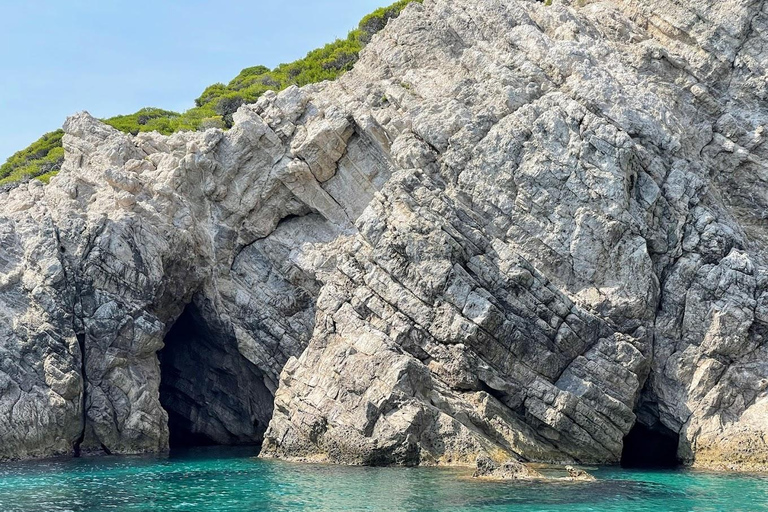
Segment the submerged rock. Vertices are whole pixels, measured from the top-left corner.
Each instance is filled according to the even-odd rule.
[[[591,482],[597,480],[594,476],[583,470],[575,468],[571,465],[567,465],[563,468],[567,475],[563,477],[557,476],[546,476],[540,472],[519,461],[509,459],[500,463],[495,461],[487,456],[479,456],[476,461],[476,469],[472,476],[473,478],[477,478],[493,480],[545,480]]]
[[[594,476],[581,469],[575,468],[572,466],[568,465],[564,467],[568,475],[568,479],[576,481],[594,481],[596,480]]]
[[[371,41],[354,70],[337,81],[270,94],[236,112],[229,132],[125,135],[82,113],[66,121],[64,170],[46,186],[34,182],[0,194],[0,458],[33,457],[84,451],[127,453],[167,450],[170,427],[181,442],[263,443],[263,456],[353,464],[473,464],[478,459],[614,463],[622,456],[623,440],[637,422],[678,435],[677,459],[701,465],[768,470],[768,221],[766,3],[749,0],[555,2],[550,6],[531,0],[427,0],[410,6]]]
[[[488,457],[482,456],[476,460],[476,470],[473,475],[473,478],[479,478],[501,480],[525,480],[540,479],[544,477],[541,474],[529,468],[524,464],[518,461],[511,460],[501,463],[497,463]]]

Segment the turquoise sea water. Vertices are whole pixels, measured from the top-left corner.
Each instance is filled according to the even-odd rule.
[[[599,481],[591,483],[538,482],[528,483],[476,481],[468,478],[466,471],[424,468],[355,468],[295,464],[255,459],[252,452],[240,450],[204,449],[166,457],[107,457],[0,464],[0,510],[4,512],[97,512],[112,511],[125,512],[184,511],[188,512],[311,511],[598,511],[768,511],[768,476],[721,474],[687,471],[630,471],[613,468],[593,470]]]

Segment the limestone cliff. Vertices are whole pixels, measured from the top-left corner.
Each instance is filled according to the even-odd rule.
[[[241,107],[228,132],[124,135],[81,113],[66,121],[64,170],[47,187],[35,181],[0,195],[0,458],[34,457],[79,452],[133,453],[166,450],[169,442],[262,443],[264,456],[361,464],[473,463],[477,457],[560,462],[618,462],[634,428],[674,437],[681,461],[714,467],[768,470],[768,144],[768,7],[764,0],[609,1],[427,0],[410,6],[372,40],[354,70],[337,81],[265,95],[257,104]]]

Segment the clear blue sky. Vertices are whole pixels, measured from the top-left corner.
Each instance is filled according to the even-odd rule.
[[[67,115],[83,109],[100,118],[131,113],[147,105],[179,111],[189,108],[207,85],[231,80],[243,68],[260,64],[270,67],[302,57],[310,50],[347,34],[365,14],[395,0],[286,0],[280,1],[226,0],[0,0],[0,18],[3,26],[0,30],[0,164],[13,153],[25,147],[44,133],[60,128]]]

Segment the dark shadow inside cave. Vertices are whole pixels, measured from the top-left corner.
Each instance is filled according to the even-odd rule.
[[[273,396],[265,385],[262,373],[239,352],[234,334],[215,319],[215,315],[205,313],[198,305],[189,304],[166,336],[164,348],[158,353],[161,370],[160,403],[169,415],[170,449],[218,445],[260,445],[273,409]]]
[[[679,440],[679,435],[658,422],[653,427],[649,427],[637,421],[623,441],[623,448],[621,462],[622,468],[676,468],[682,463],[677,456]]]

